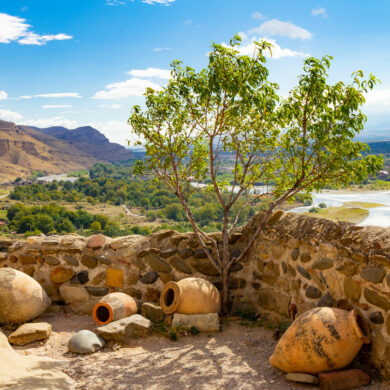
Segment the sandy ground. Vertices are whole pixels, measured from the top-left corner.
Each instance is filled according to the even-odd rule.
[[[82,329],[96,330],[91,317],[59,314],[51,314],[39,320],[50,322],[53,327],[52,336],[45,342],[36,342],[23,347],[14,348],[21,354],[45,356],[69,362],[64,371],[77,382],[77,389],[100,390],[125,390],[151,389],[155,390],[208,389],[244,390],[261,389],[314,389],[314,386],[302,386],[286,381],[283,374],[279,371],[270,367],[268,360],[277,342],[273,340],[272,332],[263,328],[242,326],[239,321],[231,321],[223,323],[223,332],[216,334],[201,334],[194,336],[181,337],[176,342],[157,336],[132,341],[130,345],[122,346],[111,342],[102,350],[92,355],[78,355],[67,352],[67,343],[72,333]],[[372,384],[364,389],[377,390],[390,389],[388,384]]]

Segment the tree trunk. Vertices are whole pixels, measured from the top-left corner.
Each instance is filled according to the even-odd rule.
[[[230,277],[230,271],[225,268],[222,271],[222,287],[221,308],[221,315],[225,317],[229,315],[230,307],[230,291],[229,287]]]

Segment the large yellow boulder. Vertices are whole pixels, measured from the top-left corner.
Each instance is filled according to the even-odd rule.
[[[17,270],[9,268],[0,268],[0,323],[23,323],[31,320],[37,317],[43,313],[51,303],[47,294],[40,284],[32,278],[26,274]]]
[[[75,383],[72,379],[62,372],[61,363],[51,359],[35,356],[28,357],[20,355],[12,349],[8,342],[6,336],[0,331],[0,390],[6,389],[19,390],[40,390],[44,389],[61,390],[70,390],[75,388]]]

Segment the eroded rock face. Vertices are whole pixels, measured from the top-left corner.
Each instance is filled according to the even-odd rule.
[[[9,268],[2,268],[0,271],[0,323],[23,323],[31,320],[37,317],[43,313],[51,303],[47,294],[40,284],[32,278],[22,272]]]

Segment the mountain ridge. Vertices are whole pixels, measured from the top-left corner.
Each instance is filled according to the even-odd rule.
[[[24,178],[36,170],[43,171],[49,174],[65,173],[82,168],[87,168],[99,161],[106,162],[117,162],[135,158],[134,154],[119,144],[110,143],[108,139],[97,130],[90,126],[86,126],[71,130],[64,127],[57,127],[44,129],[7,122],[0,119],[0,182],[14,179],[19,176]]]

